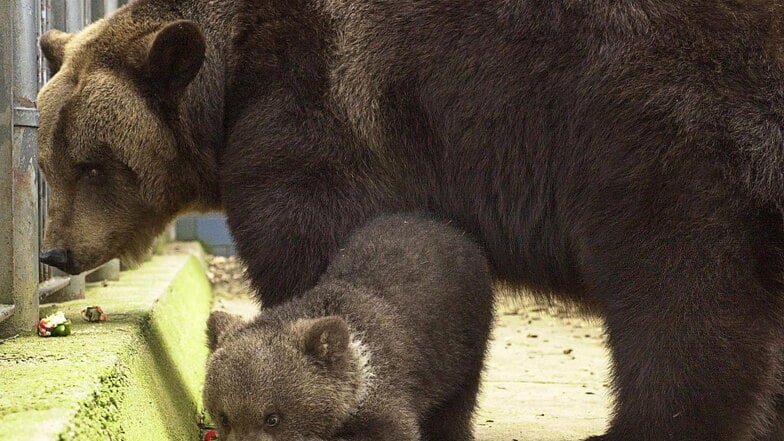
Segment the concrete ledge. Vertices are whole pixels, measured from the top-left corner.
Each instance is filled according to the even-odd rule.
[[[41,316],[61,309],[73,323],[73,334],[67,337],[47,338],[24,336],[0,344],[0,441],[157,440],[197,440],[199,436],[198,421],[202,413],[200,395],[204,364],[207,355],[205,325],[210,310],[211,292],[201,262],[189,255],[156,256],[135,270],[122,273],[119,281],[103,286],[99,283],[88,285],[85,299],[42,307]],[[109,316],[109,321],[101,323],[85,323],[79,316],[80,309],[91,305],[100,305]]]

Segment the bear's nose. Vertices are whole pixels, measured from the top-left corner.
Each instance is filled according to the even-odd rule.
[[[64,271],[70,266],[71,255],[70,251],[65,249],[56,248],[43,251],[39,257],[40,262],[57,268]]]

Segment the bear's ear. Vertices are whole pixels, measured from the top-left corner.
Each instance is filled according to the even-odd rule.
[[[148,46],[145,63],[145,74],[147,78],[158,90],[168,94],[175,95],[183,90],[195,77],[201,68],[205,58],[206,46],[205,39],[200,29],[194,22],[186,20],[180,20],[169,23],[155,34]]]
[[[222,338],[231,332],[240,328],[244,322],[240,317],[220,311],[215,311],[210,314],[207,323],[207,333],[210,351],[215,351],[220,345]]]
[[[330,316],[322,318],[298,320],[293,326],[293,331],[296,337],[300,350],[307,355],[322,363],[331,364],[337,361],[344,360],[348,352],[350,337],[348,326],[344,320],[337,316]]]
[[[39,42],[42,52],[48,63],[49,68],[53,76],[59,69],[62,65],[65,50],[65,46],[71,39],[74,35],[53,29],[48,31],[41,36]]]

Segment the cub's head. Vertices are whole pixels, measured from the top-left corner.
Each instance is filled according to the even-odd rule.
[[[204,404],[218,427],[220,438],[231,441],[296,440],[312,437],[326,438],[336,433],[356,408],[367,386],[368,377],[361,353],[356,342],[352,342],[348,326],[344,320],[336,316],[287,322],[268,323],[261,320],[245,324],[238,318],[222,312],[214,312],[208,322],[208,335],[212,352],[208,361],[204,393]]]
[[[193,163],[187,126],[180,114],[183,99],[189,86],[201,69],[205,56],[205,40],[198,26],[191,21],[141,18],[132,15],[126,7],[110,18],[98,21],[75,35],[52,30],[41,36],[40,45],[54,75],[37,96],[37,104],[40,114],[39,145],[39,163],[49,187],[49,214],[41,261],[71,273],[84,271],[115,257],[138,258],[174,216],[192,202],[199,166]]]

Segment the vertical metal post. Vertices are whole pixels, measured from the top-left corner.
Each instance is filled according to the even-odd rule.
[[[62,31],[66,31],[66,7],[65,0],[43,0],[47,3],[46,14],[46,29],[57,29]]]
[[[12,93],[13,81],[13,29],[11,20],[13,11],[10,1],[1,1],[0,6],[0,304],[13,304],[13,238],[12,195],[11,165],[13,157],[13,97]]]
[[[39,67],[37,44],[40,21],[40,5],[38,0],[14,0],[12,20],[14,50],[13,69],[13,121],[14,125],[11,169],[12,193],[12,272],[12,289],[15,311],[10,325],[19,332],[29,332],[35,329],[38,319],[38,254],[39,250],[38,231],[38,178],[36,154],[36,129],[38,125],[38,117],[34,102],[38,91]]]
[[[91,0],[83,0],[82,7],[82,18],[83,16],[82,28],[88,25],[94,21],[92,11],[92,4]]]
[[[86,23],[85,15],[89,16],[89,14],[85,14],[84,8],[85,0],[65,0],[65,11],[66,15],[65,20],[65,31],[71,33],[78,32]]]
[[[62,17],[64,5],[61,4],[60,14],[57,14],[56,3],[62,3],[62,0],[39,0],[41,13],[39,31],[41,35],[50,29],[56,28],[53,25],[55,19],[58,15]],[[44,177],[39,172],[39,215],[38,219],[39,223],[39,242],[43,240],[48,206],[48,189]],[[43,55],[39,49],[39,90],[49,78],[49,73],[47,69]],[[52,277],[50,266],[39,263],[39,283],[44,282]],[[42,300],[39,294],[39,302]],[[63,25],[60,29],[65,29]]]
[[[105,9],[104,0],[91,0],[90,3],[91,21],[95,21],[101,18],[105,15]]]
[[[110,14],[116,10],[119,7],[118,0],[103,0],[104,8],[104,15],[106,15]]]

